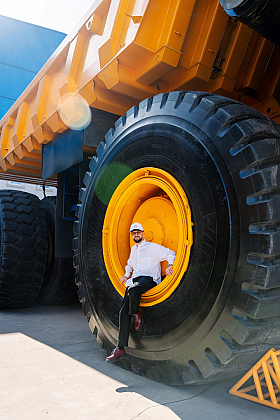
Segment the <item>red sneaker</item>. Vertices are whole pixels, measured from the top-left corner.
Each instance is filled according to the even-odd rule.
[[[137,315],[136,313],[134,316],[135,318],[134,327],[136,331],[140,329],[142,323],[142,319],[141,310],[139,307],[139,311]]]
[[[119,360],[126,354],[125,349],[123,349],[121,350],[116,347],[113,351],[111,355],[106,358],[106,362],[115,362]]]

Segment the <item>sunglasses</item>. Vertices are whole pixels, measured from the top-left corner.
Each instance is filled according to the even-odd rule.
[[[144,232],[140,231],[132,231],[131,234],[133,236],[138,235]]]

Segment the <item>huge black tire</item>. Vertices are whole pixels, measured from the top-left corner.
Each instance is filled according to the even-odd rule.
[[[48,196],[40,201],[45,212],[48,231],[48,255],[47,264],[43,284],[37,299],[37,302],[42,305],[66,305],[76,303],[78,303],[77,290],[74,275],[75,271],[73,267],[73,258],[59,258],[55,257],[55,223],[56,201],[56,197],[52,197]]]
[[[44,211],[38,197],[28,193],[8,190],[0,190],[0,220],[1,228],[0,251],[0,308],[13,308],[30,306],[34,303],[39,293],[43,281],[47,254],[47,229]]]
[[[144,308],[145,325],[142,333],[130,337],[127,359],[119,363],[125,368],[155,380],[173,384],[186,384],[225,379],[241,373],[260,358],[269,347],[280,345],[280,295],[279,266],[280,224],[279,169],[280,131],[278,126],[262,114],[238,102],[207,93],[187,92],[173,92],[145,100],[121,117],[97,149],[97,158],[91,160],[90,173],[86,174],[78,208],[74,243],[76,275],[80,298],[91,329],[101,346],[109,351],[115,346],[118,332],[118,312],[122,299],[113,286],[106,271],[102,253],[102,230],[107,204],[115,189],[126,175],[121,169],[125,165],[133,171],[142,167],[155,167],[163,169],[175,177],[185,191],[191,207],[194,226],[194,239],[189,266],[175,292],[162,303]],[[103,170],[111,164],[111,171]]]

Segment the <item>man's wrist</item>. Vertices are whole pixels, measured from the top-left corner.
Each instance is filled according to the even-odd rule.
[[[168,267],[173,266],[173,264],[168,264]]]

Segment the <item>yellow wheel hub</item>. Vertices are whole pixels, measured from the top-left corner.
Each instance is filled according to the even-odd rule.
[[[169,248],[175,251],[176,257],[173,268],[174,272],[172,276],[166,276],[161,283],[142,295],[141,306],[150,306],[161,302],[168,298],[178,286],[188,266],[191,246],[193,241],[191,216],[191,212],[185,192],[175,178],[165,171],[156,168],[146,167],[135,171],[127,176],[118,186],[110,200],[105,217],[103,228],[103,255],[108,274],[116,290],[124,297],[125,287],[121,284],[119,279],[124,273],[131,248],[134,244],[129,233],[129,228],[132,223],[138,222],[143,225],[146,241],[154,242]],[[164,276],[167,262],[163,262],[162,267],[162,276]]]
[[[145,233],[145,237],[146,241],[151,242],[155,242],[161,245],[163,244],[164,240],[164,228],[159,219],[151,218],[145,221],[143,226]],[[138,219],[138,216],[134,217]],[[132,239],[131,242],[133,242]]]

